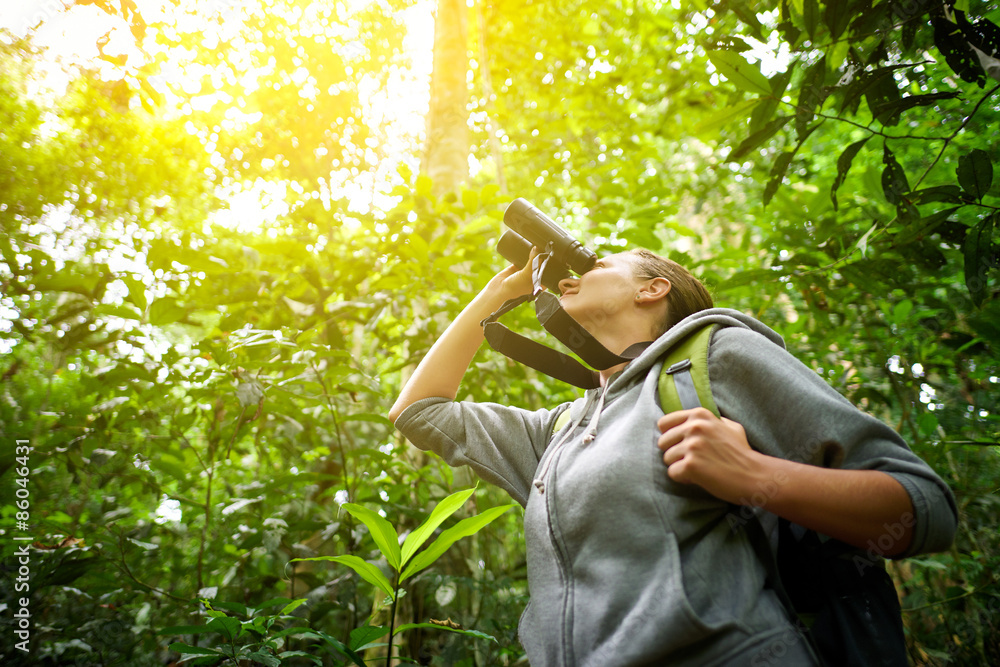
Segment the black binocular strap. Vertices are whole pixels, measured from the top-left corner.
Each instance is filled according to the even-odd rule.
[[[635,358],[639,352],[631,354],[632,347],[620,356],[608,350],[562,308],[558,298],[550,293],[544,292],[537,295],[535,303],[536,315],[543,328],[574,352],[590,366],[597,369],[606,369]]]
[[[511,331],[503,325],[495,321],[483,321],[484,335],[491,348],[513,360],[526,365],[554,378],[583,389],[592,389],[600,386],[599,374],[567,355]]]

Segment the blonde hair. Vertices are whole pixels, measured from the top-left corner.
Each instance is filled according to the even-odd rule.
[[[642,279],[666,278],[671,284],[671,288],[666,298],[667,304],[665,317],[659,324],[659,330],[655,332],[658,337],[686,317],[696,312],[713,307],[713,300],[706,287],[686,269],[674,261],[660,256],[644,249],[635,249],[627,252],[631,257],[636,277]]]

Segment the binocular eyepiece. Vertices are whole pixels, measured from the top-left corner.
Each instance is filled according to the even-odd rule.
[[[542,283],[553,292],[559,293],[558,282],[570,276],[570,271],[582,274],[592,269],[597,260],[597,256],[551,219],[523,198],[518,198],[509,205],[504,214],[504,222],[511,229],[502,235],[497,245],[497,251],[506,259],[519,268],[527,263],[532,245],[544,252],[550,252],[552,256],[542,277]]]

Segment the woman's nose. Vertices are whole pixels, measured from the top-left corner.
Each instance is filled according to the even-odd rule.
[[[571,288],[578,282],[578,278],[564,278],[558,282],[558,287],[561,294],[566,292],[566,290]]]

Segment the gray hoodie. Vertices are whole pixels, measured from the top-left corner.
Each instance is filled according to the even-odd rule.
[[[948,548],[954,535],[958,514],[949,488],[888,426],[858,410],[786,350],[780,336],[756,320],[730,309],[709,309],[690,316],[664,334],[602,389],[588,390],[583,398],[550,410],[531,411],[494,404],[426,398],[406,408],[395,425],[417,447],[435,451],[453,466],[469,464],[480,477],[505,489],[523,506],[530,600],[518,632],[533,667],[608,667],[614,665],[809,665],[812,660],[773,593],[764,586],[765,573],[745,533],[731,517],[730,506],[696,486],[676,483],[668,477],[657,442],[657,420],[663,414],[656,387],[664,353],[681,339],[706,323],[720,323],[710,343],[708,365],[713,394],[721,414],[742,424],[753,447],[765,454],[827,467],[882,470],[901,482],[914,504],[916,521],[909,555]],[[569,408],[571,421],[553,435],[556,418]]]

